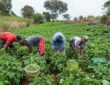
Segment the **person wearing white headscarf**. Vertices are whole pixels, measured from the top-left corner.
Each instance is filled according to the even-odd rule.
[[[83,53],[85,45],[88,40],[88,36],[78,37],[80,36],[77,36],[73,37],[70,41],[70,49],[75,55],[76,56],[80,59],[83,58]]]

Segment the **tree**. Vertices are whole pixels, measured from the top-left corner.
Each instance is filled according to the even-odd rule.
[[[101,18],[101,22],[102,24],[106,24],[108,18],[107,15],[103,15]]]
[[[50,11],[50,13],[52,21],[54,21],[56,18],[57,20],[57,18],[60,14],[64,13],[68,10],[67,5],[67,4],[59,0],[48,0],[44,3],[44,7],[48,10]]]
[[[110,15],[110,0],[109,0],[104,3],[104,7],[106,10],[106,14],[109,15]]]
[[[11,11],[10,15],[14,16],[18,16],[13,12],[15,11]]]
[[[21,9],[22,16],[26,18],[32,18],[33,14],[34,14],[34,10],[33,7],[26,5]]]
[[[70,15],[68,14],[64,14],[63,16],[66,20],[70,20]]]
[[[10,15],[12,6],[11,1],[12,0],[0,0],[0,14],[3,15]]]
[[[76,18],[75,16],[74,21],[77,21],[77,17]]]
[[[88,19],[94,18],[94,16],[92,15],[88,15],[87,18]]]
[[[50,22],[50,16],[49,12],[43,12],[43,14],[47,22]]]
[[[83,20],[83,16],[79,16],[79,20]]]

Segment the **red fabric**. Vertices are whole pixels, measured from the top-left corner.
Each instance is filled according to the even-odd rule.
[[[42,37],[39,42],[38,45],[38,51],[41,56],[43,56],[45,53],[45,38]]]
[[[15,41],[16,35],[9,32],[4,32],[0,34],[0,38],[6,41],[7,44],[9,45]]]

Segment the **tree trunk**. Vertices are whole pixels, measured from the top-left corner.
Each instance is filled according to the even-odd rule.
[[[54,19],[52,19],[52,26],[54,23]]]

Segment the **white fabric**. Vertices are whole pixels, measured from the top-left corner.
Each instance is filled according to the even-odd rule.
[[[77,37],[77,36],[72,39],[74,39],[74,43],[76,47],[80,47],[81,37]]]

